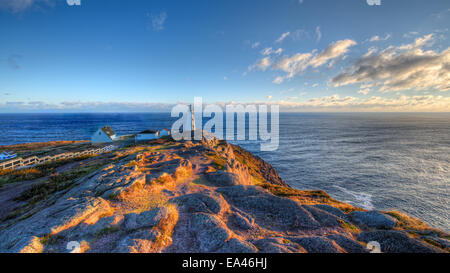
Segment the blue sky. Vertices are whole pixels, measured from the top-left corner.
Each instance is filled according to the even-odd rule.
[[[380,6],[370,6],[363,0],[330,1],[322,0],[243,1],[233,0],[147,1],[81,0],[81,5],[70,6],[63,0],[0,0],[0,112],[58,111],[154,111],[165,109],[180,101],[189,102],[196,96],[201,96],[205,102],[279,103],[285,111],[450,111],[450,53],[448,35],[450,23],[450,1],[382,0]]]

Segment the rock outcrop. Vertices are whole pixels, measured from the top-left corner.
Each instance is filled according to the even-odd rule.
[[[186,141],[176,142],[170,139],[159,140],[114,151],[112,159],[103,163],[102,167],[89,174],[71,181],[70,186],[53,193],[36,204],[25,200],[25,206],[33,208],[25,213],[17,213],[0,222],[0,252],[152,252],[301,253],[311,252],[322,253],[348,253],[369,252],[367,244],[374,241],[379,243],[382,252],[449,252],[448,235],[427,226],[417,220],[397,212],[366,211],[335,200],[322,191],[302,191],[291,188],[282,180],[271,165],[241,148],[213,138],[208,138],[201,141]]]

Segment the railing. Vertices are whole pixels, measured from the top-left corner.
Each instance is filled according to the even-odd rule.
[[[100,154],[114,150],[117,146],[111,145],[105,147],[96,149],[87,150],[80,152],[69,152],[63,153],[53,156],[45,156],[40,158],[36,156],[32,156],[24,159],[22,158],[17,158],[4,162],[0,163],[0,170],[16,169],[22,167],[44,164],[49,162],[54,161],[65,159],[75,158],[87,155],[91,155]]]

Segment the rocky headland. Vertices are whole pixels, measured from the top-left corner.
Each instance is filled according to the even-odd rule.
[[[322,191],[303,191],[292,188],[283,181],[271,165],[240,147],[215,139],[196,141],[177,141],[167,138],[136,145],[128,145],[107,154],[35,168],[35,170],[2,172],[4,183],[0,189],[0,252],[133,252],[154,252],[303,253],[342,253],[369,252],[370,247],[379,244],[381,252],[404,252],[433,253],[450,251],[449,235],[428,226],[419,220],[396,211],[369,211],[335,200]]]

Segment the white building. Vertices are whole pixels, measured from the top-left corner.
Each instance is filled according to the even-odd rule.
[[[165,128],[159,131],[159,135],[160,137],[165,136],[169,136],[170,134],[170,130],[169,130]]]
[[[154,130],[146,130],[137,134],[135,138],[136,141],[143,141],[157,139],[159,138],[159,132]]]
[[[91,139],[91,143],[95,144],[96,143],[103,143],[112,142],[116,139],[116,135],[112,128],[108,126],[106,126],[104,127],[99,129],[92,135]]]

